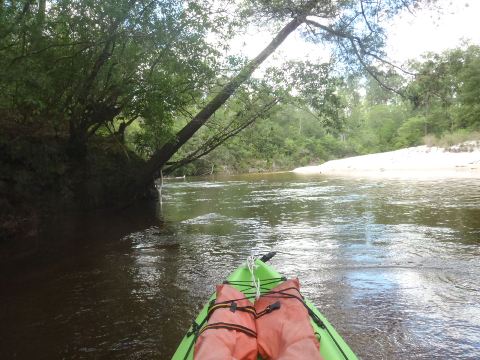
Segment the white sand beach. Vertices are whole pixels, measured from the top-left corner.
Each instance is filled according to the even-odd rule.
[[[480,178],[480,141],[471,141],[462,144],[453,146],[447,149],[437,147],[419,146],[388,152],[365,155],[329,161],[317,166],[307,166],[294,169],[293,173],[304,174],[317,174],[362,177],[403,178],[434,178],[455,177]]]

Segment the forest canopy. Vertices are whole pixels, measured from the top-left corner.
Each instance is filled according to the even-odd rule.
[[[384,59],[385,23],[405,8],[411,11],[435,1],[398,0],[376,1],[285,0],[273,1],[182,1],[84,0],[70,1],[0,1],[0,115],[3,183],[14,194],[25,196],[24,188],[29,188],[31,197],[45,191],[68,203],[81,199],[94,207],[142,196],[160,173],[199,174],[214,171],[246,171],[280,169],[342,156],[378,151],[419,144],[424,136],[478,129],[479,49],[472,45],[439,54],[427,54],[424,59],[399,66]],[[262,69],[262,76],[251,76],[292,32],[299,32],[303,40],[332,51],[330,59],[323,63],[292,61]],[[271,41],[256,57],[249,59],[231,53],[230,44],[248,25],[272,34]],[[34,179],[41,179],[42,188],[33,186]]]
[[[331,75],[331,94],[336,100],[329,99],[330,112],[324,111],[315,112],[313,107],[305,104],[306,96],[301,94],[301,99],[291,97],[276,106],[269,115],[203,158],[177,171],[177,175],[190,174],[201,175],[219,172],[277,171],[312,164],[318,164],[336,158],[388,151],[425,144],[447,147],[469,140],[480,140],[480,108],[477,103],[480,98],[480,47],[476,45],[466,45],[441,53],[427,53],[420,59],[405,64],[405,68],[415,73],[400,78],[395,74],[395,81],[401,84],[402,93],[398,94],[382,88],[372,77]],[[209,129],[203,129],[199,138],[184,147],[177,156],[183,155],[194,147],[194,143],[209,133]],[[220,117],[213,121],[221,121]]]

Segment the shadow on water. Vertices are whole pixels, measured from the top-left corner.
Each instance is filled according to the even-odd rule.
[[[144,204],[119,212],[101,212],[84,216],[67,216],[51,219],[44,234],[36,240],[34,249],[22,256],[3,258],[1,266],[0,350],[5,358],[169,358],[200,307],[218,283],[253,251],[259,253],[274,249],[279,252],[272,262],[284,275],[300,277],[304,292],[331,321],[359,356],[366,359],[478,358],[480,346],[480,295],[478,257],[480,253],[480,184],[478,180],[423,182],[329,179],[321,177],[301,177],[290,174],[275,174],[211,178],[165,183],[161,204]]]
[[[136,204],[129,208],[118,210],[103,210],[85,213],[56,214],[42,220],[41,232],[37,237],[24,240],[22,244],[5,243],[1,244],[0,266],[4,266],[14,262],[16,266],[9,267],[11,271],[22,271],[23,267],[18,265],[23,262],[27,264],[48,263],[56,262],[61,258],[75,257],[79,252],[93,247],[102,246],[116,240],[136,230],[141,230],[147,227],[161,224],[157,202],[148,201]]]
[[[141,357],[166,353],[165,345],[177,341],[181,330],[164,332],[165,321],[175,321],[175,315],[170,310],[172,300],[185,304],[189,302],[188,293],[170,286],[176,282],[178,243],[172,242],[174,231],[162,220],[158,204],[149,202],[119,211],[103,211],[87,214],[64,216],[49,219],[41,236],[34,240],[31,250],[16,254],[10,250],[13,258],[2,258],[0,279],[2,285],[0,291],[2,307],[0,312],[1,326],[0,346],[2,358],[37,359],[127,356],[132,354]]]

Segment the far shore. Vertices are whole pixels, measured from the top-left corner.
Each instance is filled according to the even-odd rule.
[[[472,141],[447,148],[429,147],[425,145],[386,152],[352,157],[336,160],[332,160],[316,166],[307,166],[294,169],[293,173],[304,174],[318,174],[357,177],[400,178],[446,178],[450,177],[471,178],[480,178],[480,142]]]

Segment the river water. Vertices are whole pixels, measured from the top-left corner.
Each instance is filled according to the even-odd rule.
[[[480,359],[480,180],[405,181],[393,180],[359,180],[276,174],[171,182],[165,183],[160,204],[142,204],[130,209],[51,219],[44,234],[28,246],[0,243],[3,256],[0,271],[0,359],[97,359],[116,358],[129,359],[170,358],[195,315],[219,282],[251,253],[278,252],[271,262],[284,276],[299,276],[304,294],[315,303],[359,356],[364,359]]]

